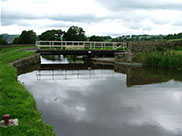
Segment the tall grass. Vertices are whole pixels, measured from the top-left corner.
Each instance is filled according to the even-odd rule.
[[[167,68],[171,69],[176,68],[181,69],[182,67],[182,51],[167,51],[161,52],[157,51],[155,52],[151,52],[138,54],[135,59],[136,59],[137,62],[141,62],[147,65],[148,66],[159,68]]]

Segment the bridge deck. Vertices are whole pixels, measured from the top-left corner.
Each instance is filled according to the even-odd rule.
[[[103,55],[110,56],[114,56],[114,53],[119,52],[124,52],[122,51],[106,50],[38,50],[37,52],[41,54],[42,55],[89,55],[87,56],[92,55]]]

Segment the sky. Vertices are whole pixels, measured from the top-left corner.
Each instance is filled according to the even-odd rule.
[[[144,34],[150,34],[154,35],[159,34],[172,34],[182,32],[182,0],[1,0],[0,3],[1,10],[0,27],[0,33],[16,34],[20,34],[24,30],[34,30],[37,34],[41,34],[43,32],[47,30],[55,29],[59,29],[67,31],[70,26],[78,26],[83,28],[87,36],[96,35],[109,35],[114,37],[123,35]]]

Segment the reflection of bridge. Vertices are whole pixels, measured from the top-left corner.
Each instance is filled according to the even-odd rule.
[[[114,72],[113,70],[99,69],[95,70],[97,69],[91,69],[89,70],[53,70],[49,71],[43,70],[45,71],[41,70],[37,71],[36,76],[37,76],[37,80],[65,80],[82,79],[103,79],[107,78],[120,77],[121,75]]]
[[[91,70],[96,69],[108,69],[112,70],[113,69],[113,65],[106,65],[98,64],[96,65],[92,63],[86,63],[84,64],[41,64],[41,68],[39,69],[44,70],[89,70],[93,69]]]
[[[127,50],[127,43],[121,42],[98,42],[80,41],[36,41],[36,45],[39,49],[40,54],[43,55],[61,55],[59,54],[66,55],[104,55],[114,56],[114,53],[118,52],[122,52]]]
[[[116,73],[113,70],[113,65],[103,65],[85,64],[48,64],[42,64],[40,70],[38,70],[36,74],[37,78],[37,80],[63,80],[80,79],[102,79],[116,77],[121,75]]]

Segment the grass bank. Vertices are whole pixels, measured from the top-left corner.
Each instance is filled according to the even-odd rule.
[[[19,120],[19,126],[10,127],[4,128],[0,128],[0,136],[50,136],[54,135],[52,127],[43,123],[40,113],[36,110],[36,105],[35,101],[33,97],[17,80],[17,70],[13,67],[8,64],[9,63],[18,59],[35,54],[34,52],[27,52],[20,49],[29,48],[31,47],[9,47],[11,48],[6,48],[0,49],[0,116],[1,118],[3,114],[10,114],[11,118],[18,118]]]
[[[144,64],[148,66],[159,68],[163,68],[176,69],[182,69],[182,51],[180,50],[169,50],[165,51],[159,51],[153,52],[141,53],[136,56],[134,60],[137,62],[143,63]]]

